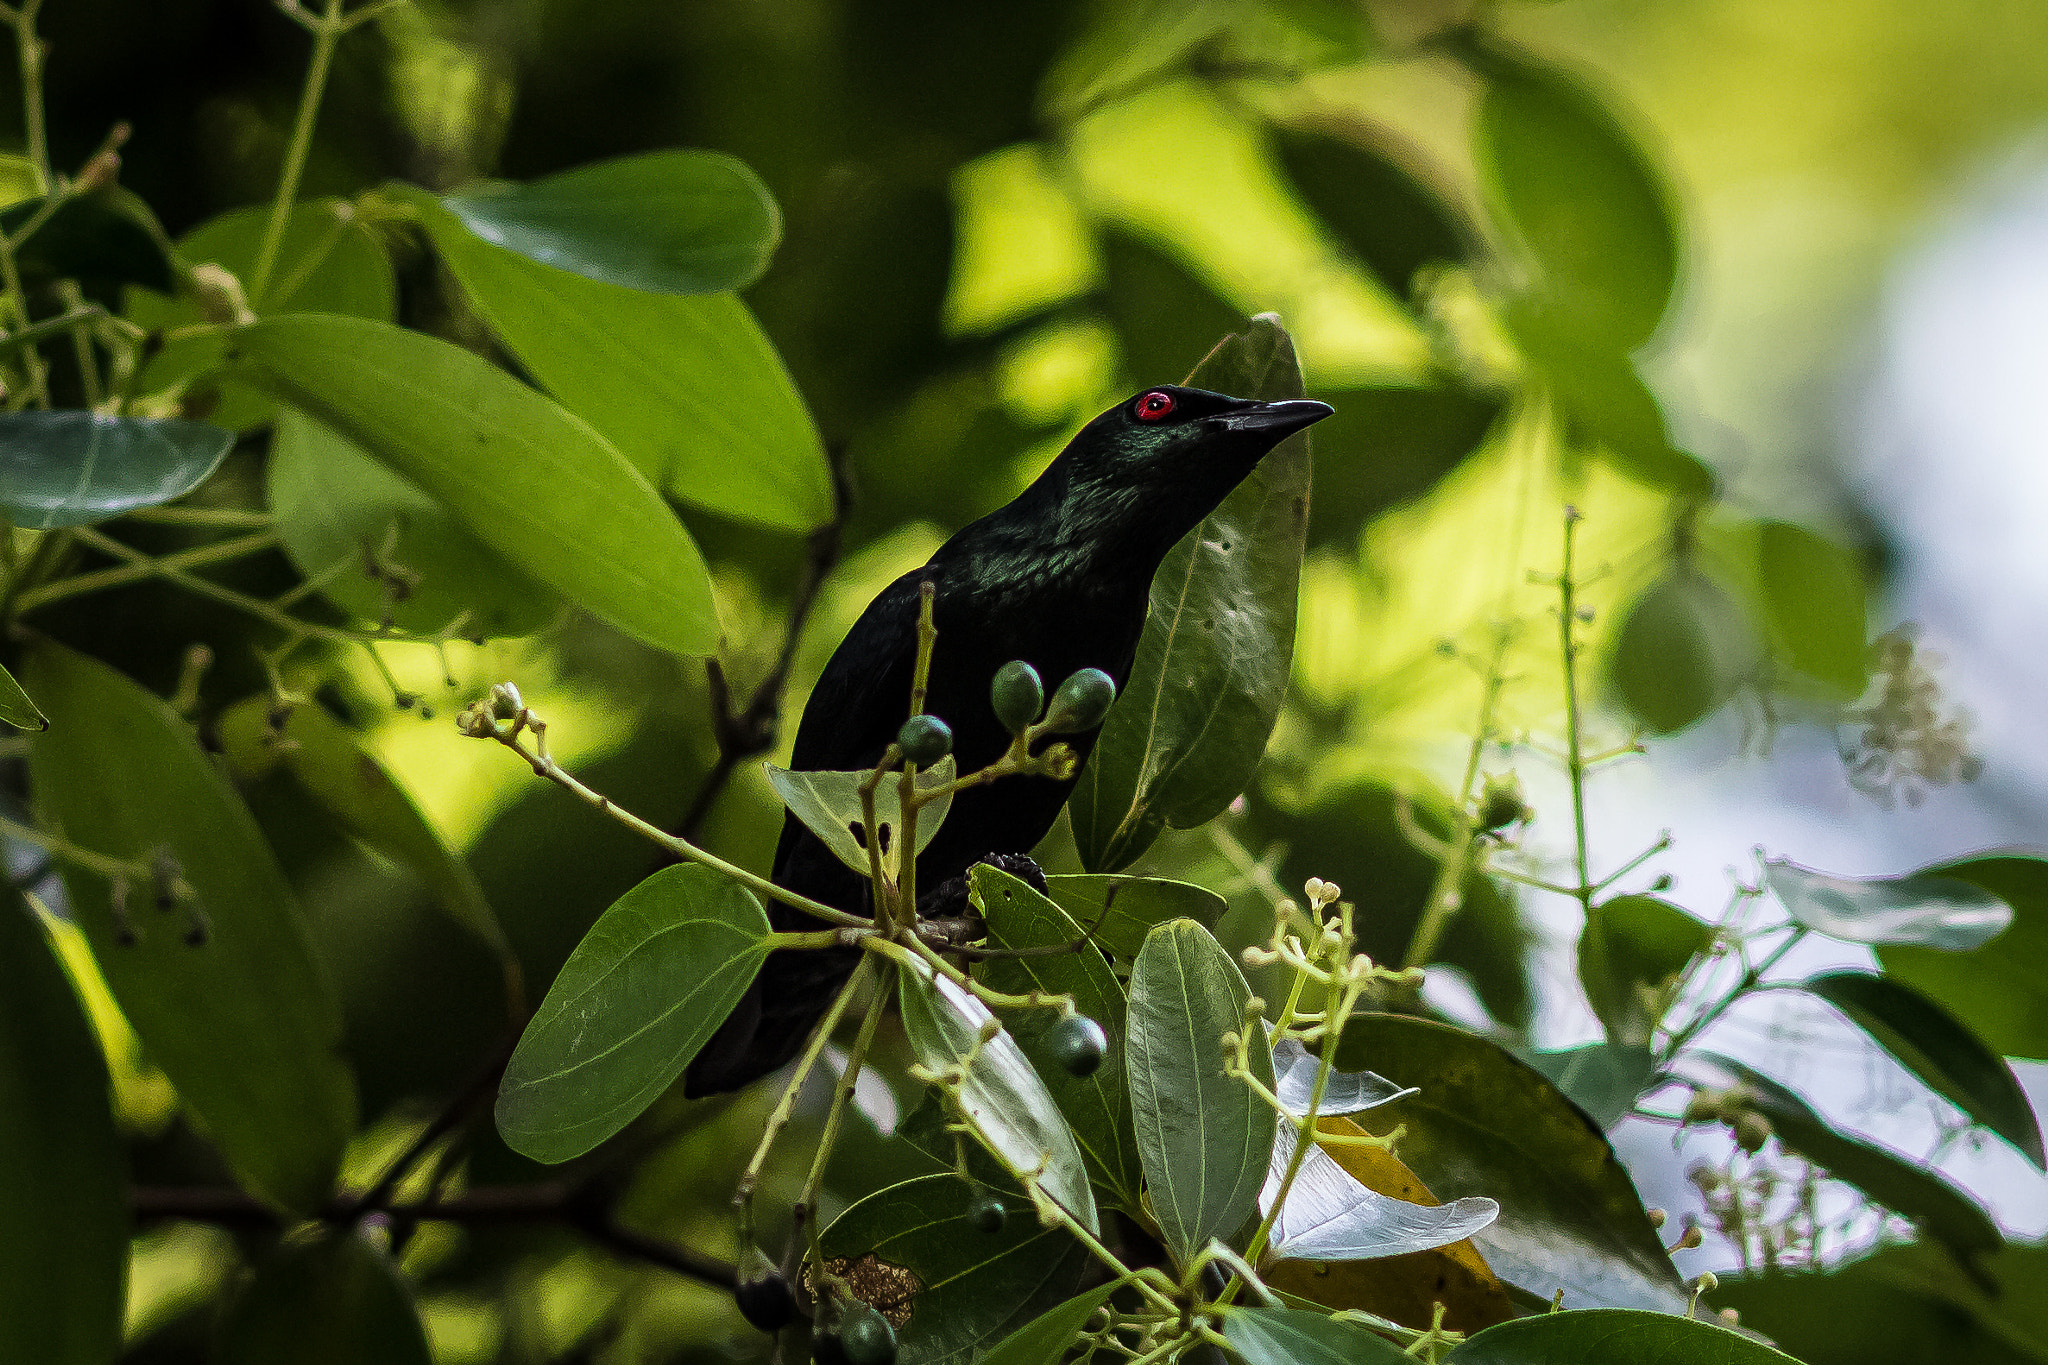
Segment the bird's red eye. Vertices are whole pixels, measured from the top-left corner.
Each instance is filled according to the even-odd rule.
[[[1136,414],[1142,421],[1159,421],[1172,413],[1176,405],[1173,396],[1163,391],[1152,391],[1142,396],[1137,402]]]

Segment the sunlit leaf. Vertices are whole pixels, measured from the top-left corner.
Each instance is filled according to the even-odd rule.
[[[433,1357],[409,1288],[393,1261],[354,1231],[342,1230],[284,1243],[258,1270],[227,1312],[212,1359],[222,1365],[272,1365],[287,1360],[303,1365],[428,1365]]]
[[[984,1005],[966,989],[920,962],[901,967],[899,997],[905,1033],[920,1064],[934,1073],[961,1070],[960,1098],[966,1121],[1012,1173],[1024,1174],[1044,1167],[1038,1181],[1041,1192],[1055,1201],[1078,1223],[1092,1232],[1097,1228],[1097,1209],[1083,1157],[1063,1116],[1035,1070],[1008,1032],[998,1030],[984,1043],[981,1031],[995,1020]],[[972,1066],[964,1062],[974,1052]]]
[[[103,877],[67,866],[64,877],[73,912],[124,1015],[240,1179],[272,1203],[303,1212],[326,1198],[356,1117],[353,1080],[340,1054],[341,1015],[314,960],[292,893],[248,810],[172,708],[105,665],[43,642],[29,651],[24,676],[47,706],[52,726],[32,742],[30,769],[40,816],[72,840],[110,858],[147,864],[168,855],[194,896],[161,910],[147,882],[118,895]]]
[[[1730,698],[1742,682],[1754,672],[1758,657],[1757,642],[1742,608],[1722,585],[1691,565],[1679,565],[1649,586],[1631,605],[1615,639],[1608,671],[1615,690],[1630,712],[1652,730],[1663,734],[1691,726]]]
[[[561,271],[636,290],[675,294],[700,294],[742,289],[760,277],[780,237],[780,211],[758,176],[737,158],[709,150],[665,149],[582,165],[529,183],[493,183],[448,194],[441,202],[475,237]]]
[[[1397,1082],[1419,1086],[1420,1093],[1400,1102],[1401,1157],[1439,1198],[1485,1195],[1501,1202],[1500,1218],[1473,1238],[1494,1273],[1514,1287],[1545,1300],[1562,1290],[1566,1306],[1639,1306],[1659,1312],[1683,1312],[1688,1295],[1631,1180],[1598,1127],[1538,1073],[1486,1038],[1429,1021],[1394,1015],[1358,1015],[1346,1024],[1336,1057],[1340,1066],[1376,1070]]]
[[[1797,524],[1767,520],[1761,527],[1758,568],[1768,620],[1786,661],[1794,668],[1852,697],[1861,694],[1868,680],[1868,589],[1863,569],[1852,551]]]
[[[486,545],[577,604],[652,645],[690,656],[709,653],[720,639],[716,607],[703,557],[675,517],[641,475],[589,427],[477,355],[422,334],[365,320],[295,314],[238,330],[232,350],[241,376],[353,440],[448,507]]]
[[[1406,1365],[1413,1359],[1392,1343],[1354,1323],[1300,1309],[1247,1307],[1232,1309],[1224,1319],[1223,1334],[1234,1350],[1250,1365]]]
[[[102,1365],[116,1357],[120,1343],[129,1231],[124,1154],[110,1106],[107,1068],[92,1027],[35,915],[11,889],[0,903],[0,1360],[39,1365]]]
[[[850,1261],[840,1272],[857,1294],[869,1302],[903,1288],[902,1271],[915,1277],[918,1285],[906,1304],[911,1314],[898,1335],[901,1365],[972,1365],[992,1343],[1001,1342],[1073,1292],[1092,1257],[1064,1229],[1044,1227],[1021,1198],[996,1233],[979,1230],[968,1215],[981,1190],[952,1175],[931,1175],[891,1186],[854,1203],[823,1232],[820,1248],[828,1259]]]
[[[1140,1165],[1125,1080],[1124,1039],[1126,1002],[1123,989],[1099,950],[1088,946],[1075,953],[989,960],[981,970],[984,983],[1009,995],[1038,990],[1050,995],[1071,994],[1079,1012],[1097,1021],[1108,1040],[1100,1065],[1086,1077],[1069,1076],[1049,1049],[1049,1036],[1059,1017],[1047,1010],[1016,1011],[1007,1025],[1069,1121],[1093,1180],[1130,1210],[1139,1210]],[[1084,930],[1061,907],[1009,873],[983,862],[970,869],[970,897],[986,921],[991,946],[1012,949],[1044,948],[1079,941]]]
[[[1153,1210],[1168,1249],[1183,1266],[1212,1238],[1230,1239],[1255,1211],[1275,1140],[1276,1116],[1265,1100],[1243,1081],[1225,1073],[1224,1034],[1253,1030],[1246,1042],[1250,1073],[1269,1090],[1273,1083],[1272,1055],[1261,1030],[1247,1022],[1243,1009],[1251,994],[1235,964],[1207,930],[1190,921],[1173,921],[1152,931],[1137,958],[1130,984],[1126,1050],[1137,1142]]]
[[[205,481],[233,445],[234,433],[206,424],[175,418],[127,417],[75,410],[19,411],[0,415],[0,509],[17,526],[39,529],[89,524],[176,499]]]
[[[793,771],[763,763],[768,782],[788,809],[849,867],[865,877],[871,870],[865,812],[859,790],[872,771],[833,772]],[[899,775],[887,773],[874,791],[876,838],[885,871],[893,869],[904,815]],[[916,851],[921,854],[937,833],[950,809],[953,794],[947,793],[917,809]],[[950,753],[938,763],[917,772],[913,781],[919,789],[929,790],[951,784],[956,774],[956,762]]]
[[[1274,1258],[1316,1261],[1348,1261],[1409,1254],[1465,1241],[1496,1220],[1501,1208],[1491,1197],[1467,1196],[1444,1206],[1385,1196],[1354,1177],[1318,1143],[1306,1153],[1274,1226],[1267,1255]],[[1293,1125],[1278,1124],[1267,1177],[1260,1195],[1261,1208],[1269,1212],[1298,1141]],[[1339,1131],[1350,1136],[1363,1131],[1339,1118],[1330,1125],[1345,1124]]]
[[[1647,1046],[1601,1042],[1571,1049],[1527,1054],[1525,1059],[1585,1111],[1602,1129],[1609,1129],[1631,1110],[1658,1070],[1653,1056]]]
[[[605,911],[571,954],[525,1031],[505,1071],[496,1106],[498,1129],[510,1147],[536,1160],[555,1163],[583,1154],[624,1127],[669,1087],[739,1002],[768,951],[769,920],[752,892],[711,869],[687,863],[662,869],[636,886]]]
[[[304,578],[319,582],[321,594],[359,619],[429,635],[460,619],[462,635],[489,638],[532,633],[562,610],[561,596],[530,577],[468,531],[449,508],[345,438],[304,414],[287,408],[278,414],[266,471],[267,499],[285,550]]]
[[[2013,909],[1995,893],[1953,874],[1953,869],[1934,868],[1899,877],[1850,878],[1827,875],[1779,858],[1766,861],[1765,882],[1797,924],[1835,938],[1866,944],[1907,944],[1954,952],[1970,951],[1999,936],[2013,920]]]
[[[1647,1045],[1664,1012],[1671,986],[1698,954],[1705,952],[1713,941],[1713,929],[1671,903],[1649,895],[1624,895],[1594,904],[1589,911],[1578,944],[1578,973],[1588,1000],[1614,1043],[1635,1046]]]
[[[1128,961],[1136,957],[1151,929],[1174,918],[1189,918],[1212,930],[1228,905],[1224,898],[1209,889],[1191,883],[1164,879],[1097,874],[1053,875],[1047,878],[1048,894],[1075,922],[1092,931],[1092,938],[1108,955]]]
[[[1055,1306],[1005,1337],[981,1359],[980,1365],[1061,1365],[1075,1338],[1119,1285],[1113,1280]]]
[[[11,673],[0,667],[0,719],[20,730],[46,730],[49,722]]]
[[[1921,875],[1963,881],[2001,899],[2012,910],[2011,928],[1977,947],[1963,950],[1889,943],[1878,944],[1878,956],[1888,977],[1910,985],[1937,1001],[2001,1055],[2048,1059],[2048,860],[2024,850],[1983,855],[1925,868]]]
[[[1542,1314],[1495,1326],[1454,1348],[1444,1359],[1445,1365],[1636,1365],[1653,1361],[1660,1365],[1796,1365],[1792,1358],[1748,1336],[1704,1320],[1645,1311],[1609,1309]]]
[[[1117,871],[1145,852],[1164,825],[1190,829],[1220,814],[1245,787],[1264,752],[1290,675],[1300,567],[1306,533],[1309,469],[1306,432],[1283,440],[1218,508],[1170,552],[1152,582],[1151,606],[1132,670],[1069,801],[1073,829],[1083,862],[1092,871]],[[1302,396],[1302,381],[1291,338],[1272,315],[1259,315],[1244,332],[1228,337],[1187,377],[1189,385],[1269,401]]]

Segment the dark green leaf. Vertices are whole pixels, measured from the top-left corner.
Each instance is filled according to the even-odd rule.
[[[527,184],[491,184],[447,195],[441,202],[476,237],[558,270],[635,290],[674,294],[705,294],[746,288],[764,271],[782,232],[778,207],[758,177],[742,161],[715,151],[668,149],[583,165]]]
[[[1358,535],[1368,523],[1391,508],[1423,496],[1485,440],[1503,410],[1501,395],[1447,381],[1430,386],[1319,388],[1316,396],[1333,405],[1334,414],[1316,425],[1314,437],[1318,476],[1312,501],[1309,536],[1310,546],[1332,546],[1347,553],[1356,552]]]
[[[1652,1312],[1612,1309],[1542,1314],[1492,1326],[1449,1352],[1444,1365],[1648,1365],[1796,1365],[1792,1358],[1752,1338],[1707,1321]]]
[[[1364,264],[1396,298],[1406,298],[1414,272],[1429,264],[1466,261],[1477,254],[1476,234],[1437,184],[1420,169],[1415,152],[1395,145],[1391,136],[1363,121],[1317,127],[1275,128],[1274,151],[1290,182],[1328,230]]]
[[[1635,1306],[1658,1312],[1683,1312],[1687,1295],[1632,1182],[1598,1127],[1539,1074],[1488,1040],[1446,1025],[1395,1015],[1359,1015],[1345,1025],[1336,1063],[1347,1070],[1371,1069],[1422,1092],[1401,1102],[1401,1159],[1442,1199],[1484,1194],[1501,1202],[1500,1218],[1472,1239],[1498,1277],[1544,1301],[1562,1289],[1567,1306]]]
[[[1715,1053],[1688,1054],[1687,1065],[1721,1070],[1717,1088],[1743,1087],[1756,1111],[1768,1118],[1778,1141],[1838,1179],[1855,1186],[1878,1203],[1914,1221],[1928,1235],[1963,1256],[1999,1248],[2005,1240],[1986,1211],[1965,1192],[1918,1159],[1901,1154],[1836,1129],[1792,1091],[1738,1061]]]
[[[1022,994],[1034,989],[1050,994],[1071,994],[1080,1013],[1099,1023],[1108,1038],[1100,1065],[1086,1077],[1072,1077],[1051,1054],[1050,1041],[1058,1017],[1046,1009],[1018,1011],[1007,1022],[1021,1049],[1040,1074],[1075,1134],[1092,1179],[1128,1211],[1139,1211],[1140,1165],[1125,1082],[1124,1040],[1125,993],[1100,951],[1091,946],[1074,953],[988,961],[982,970],[984,983],[1004,993]],[[1079,940],[1084,930],[1060,906],[1010,874],[984,863],[970,869],[970,897],[986,920],[992,946],[1016,949],[1047,947]]]
[[[1135,386],[1164,382],[1184,372],[1189,360],[1217,337],[1244,327],[1243,311],[1223,299],[1200,275],[1181,247],[1169,240],[1106,224],[1097,237],[1102,259],[1103,285],[1097,297],[1117,333],[1125,375]]]
[[[1605,1130],[1610,1128],[1633,1109],[1636,1101],[1657,1073],[1656,1063],[1648,1048],[1603,1042],[1559,1051],[1530,1053],[1526,1059]]]
[[[1060,1365],[1078,1333],[1084,1328],[1119,1285],[1112,1281],[1051,1308],[1005,1337],[981,1359],[979,1365]]]
[[[305,578],[321,582],[321,594],[359,619],[430,635],[462,617],[461,634],[487,638],[527,634],[540,628],[562,610],[562,599],[473,536],[445,505],[314,418],[288,408],[279,413],[266,472],[268,501],[287,554]]]
[[[1669,191],[1628,130],[1591,89],[1564,71],[1495,47],[1483,61],[1487,82],[1475,125],[1477,153],[1487,205],[1528,251],[1545,297],[1560,321],[1588,346],[1616,354],[1626,353],[1648,340],[1665,314],[1678,277],[1679,245]]]
[[[908,1181],[877,1192],[852,1205],[823,1232],[823,1255],[857,1261],[864,1256],[910,1271],[922,1284],[910,1301],[911,1316],[899,1336],[900,1365],[971,1365],[991,1343],[999,1342],[1072,1293],[1091,1258],[1081,1244],[1059,1228],[1045,1228],[1027,1211],[1014,1212],[994,1234],[976,1227],[969,1213],[978,1188],[951,1175],[934,1175]],[[857,1269],[847,1273],[857,1292],[863,1282]]]
[[[766,764],[762,765],[770,785],[788,809],[849,867],[865,877],[871,870],[863,805],[858,790],[872,772],[795,772]],[[885,869],[892,867],[904,814],[898,776],[890,774],[877,787],[874,794],[876,822]],[[930,844],[951,808],[950,792],[917,809],[916,847],[919,854]],[[916,787],[927,790],[951,784],[957,768],[950,754],[939,763],[915,774]]]
[[[1862,694],[1868,678],[1868,587],[1862,567],[1852,551],[1797,524],[1767,520],[1760,529],[1759,568],[1766,614],[1785,659],[1792,667],[1852,697]]]
[[[1927,868],[1920,875],[1964,882],[1998,897],[2012,910],[2011,928],[1979,947],[1960,951],[1907,944],[1880,944],[1877,951],[1886,974],[1937,1000],[1999,1054],[2048,1059],[2048,859],[2017,851],[1985,855]]]
[[[1049,897],[1085,929],[1092,929],[1092,938],[1107,954],[1127,961],[1135,959],[1151,929],[1171,919],[1188,918],[1212,930],[1228,905],[1224,898],[1197,884],[1162,879],[1093,874],[1054,875],[1046,878]]]
[[[1651,585],[1632,605],[1617,634],[1609,667],[1611,682],[1628,710],[1654,732],[1665,733],[1687,728],[1729,699],[1756,667],[1757,644],[1742,608],[1720,584],[1691,566],[1681,565]]]
[[[1190,829],[1221,813],[1247,784],[1265,750],[1290,675],[1299,574],[1307,521],[1309,450],[1305,431],[1282,441],[1219,508],[1170,552],[1151,584],[1151,606],[1132,670],[1070,799],[1073,829],[1083,862],[1091,871],[1117,871],[1142,855],[1164,825]],[[1244,332],[1225,338],[1186,380],[1193,386],[1260,399],[1300,398],[1303,385],[1291,338],[1272,315],[1259,315]]]
[[[16,526],[38,529],[83,525],[106,520],[137,508],[161,505],[187,493],[212,474],[234,441],[233,433],[211,425],[174,418],[124,417],[76,410],[22,411],[0,415],[0,508]]]
[[[287,1242],[263,1265],[229,1310],[212,1359],[220,1365],[274,1365],[284,1360],[300,1365],[428,1365],[433,1357],[408,1286],[389,1257],[357,1234],[343,1231]]]
[[[981,1030],[994,1018],[971,992],[921,963],[904,965],[899,972],[899,998],[905,1033],[920,1064],[936,1073],[963,1069],[960,1090],[962,1116],[984,1143],[1013,1174],[1029,1173],[1044,1165],[1038,1188],[1092,1234],[1097,1228],[1097,1210],[1083,1157],[1065,1120],[1039,1076],[1009,1033],[998,1030],[987,1042],[980,1042]],[[972,1066],[964,1066],[965,1058],[978,1047]]]
[[[1795,922],[1807,928],[1846,941],[1870,944],[1908,944],[1958,953],[1977,948],[2002,934],[2014,918],[2012,908],[1994,892],[1955,874],[1955,868],[1932,868],[1900,877],[1848,878],[1825,875],[1780,858],[1766,862],[1766,882]]]
[[[131,208],[137,201],[117,188],[67,198],[16,252],[16,265],[25,284],[34,287],[62,278],[95,284],[134,284],[165,292],[172,288],[172,268],[157,238]],[[0,212],[0,233],[14,234],[39,212],[46,201],[40,197],[14,204]]]
[[[481,241],[427,195],[413,196],[435,244],[482,317],[548,392],[607,439],[656,486],[679,499],[743,521],[801,533],[823,524],[834,511],[832,480],[817,431],[781,360],[745,304],[729,293],[686,298],[672,293],[645,293],[555,269]]]
[[[120,1346],[129,1235],[125,1161],[109,1103],[109,1080],[100,1045],[39,921],[11,889],[0,902],[0,1360],[37,1365],[101,1365],[114,1359]]]
[[[44,730],[48,728],[48,721],[10,672],[0,667],[0,720],[22,730]]]
[[[126,1018],[241,1180],[265,1199],[294,1211],[308,1211],[327,1196],[356,1118],[354,1083],[342,1058],[340,1013],[313,959],[292,893],[247,809],[171,707],[105,666],[47,642],[30,649],[25,676],[49,711],[52,727],[33,741],[29,766],[41,817],[72,840],[110,858],[146,863],[167,853],[195,894],[191,901],[159,910],[148,883],[132,886],[120,901],[104,878],[67,867],[64,878],[74,913]]]
[[[514,1151],[553,1164],[581,1155],[623,1128],[670,1085],[738,1003],[767,953],[768,919],[754,893],[704,866],[687,864],[664,868],[640,883],[605,911],[572,953],[524,1032],[503,1077],[496,1108],[498,1130]]]
[[[718,645],[719,625],[708,572],[694,543],[644,478],[589,427],[486,361],[446,342],[375,322],[331,316],[298,315],[260,322],[235,333],[238,374],[356,442],[445,505],[486,545],[577,604],[646,642],[685,655],[708,653]]]
[[[1229,1344],[1250,1365],[1409,1365],[1413,1358],[1384,1338],[1354,1323],[1302,1309],[1249,1307],[1232,1309],[1224,1319],[1223,1333]]]
[[[1589,1002],[1613,1043],[1634,1046],[1647,1045],[1664,1012],[1671,984],[1713,941],[1713,930],[1678,907],[1649,895],[1626,895],[1598,903],[1590,909],[1578,944],[1578,972]]]
[[[1190,921],[1174,921],[1153,930],[1138,956],[1130,984],[1126,1050],[1137,1142],[1153,1211],[1168,1249],[1183,1267],[1213,1238],[1231,1238],[1256,1210],[1274,1142],[1276,1116],[1265,1100],[1244,1082],[1225,1073],[1224,1035],[1246,1030],[1244,1008],[1251,995],[1239,970],[1208,930]],[[1270,1091],[1274,1083],[1271,1053],[1261,1030],[1254,1024],[1247,1048],[1252,1075]]]
[[[1804,981],[1803,988],[1838,1008],[1912,1072],[1978,1122],[2012,1143],[2039,1167],[2048,1168],[2039,1125],[2029,1101],[2008,1065],[1949,1012],[1906,984],[1881,976],[1859,972],[1836,972]]]

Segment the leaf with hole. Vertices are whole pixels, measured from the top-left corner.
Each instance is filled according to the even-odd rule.
[[[871,870],[867,822],[859,788],[872,776],[872,770],[848,772],[794,771],[763,763],[768,782],[788,809],[850,868],[866,877]],[[898,832],[905,823],[899,773],[885,773],[874,792],[876,837],[885,873],[894,870]],[[949,791],[917,809],[916,852],[921,854],[937,833],[950,809],[952,795]],[[913,779],[918,790],[929,791],[951,784],[956,774],[956,762],[950,754],[932,767],[919,771]]]
[[[74,410],[20,411],[0,415],[0,509],[18,527],[40,529],[86,525],[175,500],[199,485],[216,469],[234,442],[233,433],[208,424],[176,418],[129,417]]]

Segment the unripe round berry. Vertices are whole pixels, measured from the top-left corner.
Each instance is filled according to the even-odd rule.
[[[1052,1031],[1048,1040],[1051,1056],[1072,1076],[1083,1078],[1091,1075],[1100,1067],[1107,1044],[1105,1033],[1096,1021],[1084,1015],[1075,1015],[1061,1021]]]
[[[797,1305],[787,1280],[777,1271],[770,1269],[764,1275],[743,1281],[734,1292],[735,1303],[744,1319],[758,1330],[773,1334],[797,1317]]]
[[[1084,668],[1069,676],[1055,692],[1047,712],[1046,722],[1049,733],[1074,733],[1093,729],[1101,724],[1116,696],[1115,682],[1101,669]]]
[[[1013,660],[1000,668],[991,681],[991,698],[997,717],[1007,732],[1013,735],[1020,733],[1038,720],[1044,703],[1043,687],[1038,673],[1030,664],[1021,660]]]
[[[920,769],[931,767],[945,758],[952,750],[953,737],[949,726],[936,716],[921,714],[910,717],[898,731],[897,742],[905,759]]]
[[[840,1346],[849,1365],[894,1365],[899,1345],[894,1327],[881,1313],[863,1303],[854,1303],[846,1308],[837,1334]]]
[[[982,1233],[993,1234],[1001,1231],[1006,1222],[1007,1210],[1003,1200],[991,1192],[985,1191],[978,1196],[968,1208],[967,1218]]]

